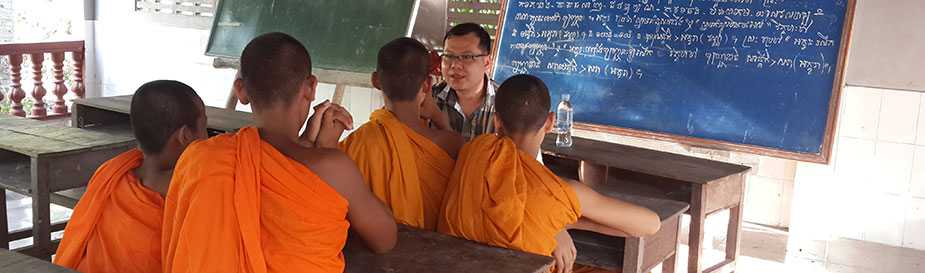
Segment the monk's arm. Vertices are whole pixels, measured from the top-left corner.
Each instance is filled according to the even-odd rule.
[[[380,253],[388,252],[395,246],[397,239],[397,225],[391,213],[369,190],[363,181],[361,175],[354,162],[342,152],[333,149],[326,158],[318,170],[324,170],[318,172],[320,176],[331,184],[331,186],[349,201],[348,219],[353,229],[366,243],[373,252]]]
[[[574,229],[591,231],[602,234],[619,237],[628,237],[627,233],[618,229],[612,228],[593,221],[584,217],[578,219],[576,223],[568,225],[566,229]]]
[[[582,209],[582,216],[587,218],[592,221],[605,227],[621,231],[631,236],[639,237],[653,234],[659,230],[660,226],[660,220],[657,214],[650,210],[624,201],[602,195],[585,185],[574,181],[569,181],[578,198]]]

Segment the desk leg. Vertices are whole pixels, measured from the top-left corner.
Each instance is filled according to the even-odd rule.
[[[50,178],[49,173],[49,163],[47,159],[41,158],[32,158],[31,162],[32,186],[33,238],[33,256],[41,259],[50,260],[50,203],[49,182]]]
[[[3,231],[0,234],[0,248],[9,249],[9,234],[8,217],[8,213],[6,203],[6,190],[2,189],[0,192],[0,231]]]
[[[637,237],[628,237],[625,239],[624,258],[622,273],[643,273],[643,268],[645,249],[645,239]]]
[[[606,183],[608,179],[608,166],[600,165],[585,161],[581,161],[579,168],[579,179],[582,181],[579,181],[589,186],[597,185],[602,183]]]
[[[739,254],[741,238],[741,229],[743,218],[744,193],[744,189],[738,206],[730,208],[729,222],[727,227],[726,248],[726,261],[735,261]]]
[[[703,254],[704,225],[706,216],[705,207],[705,192],[702,185],[694,185],[692,189],[690,213],[691,218],[689,236],[689,250],[688,273],[700,273],[700,260]]]

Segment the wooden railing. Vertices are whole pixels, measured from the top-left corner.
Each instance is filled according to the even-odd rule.
[[[22,87],[22,67],[24,56],[28,56],[32,66],[31,72],[34,85],[30,95],[34,103],[28,117],[33,118],[45,118],[49,116],[65,115],[69,113],[68,107],[64,97],[71,91],[78,98],[84,97],[85,89],[83,81],[84,63],[84,41],[66,41],[62,42],[20,43],[0,44],[0,56],[9,56],[11,82],[9,98],[11,101],[10,114],[23,117],[27,116],[22,103],[27,94]],[[52,93],[55,97],[51,113],[47,113],[44,98],[48,92],[43,84],[43,66],[47,54],[52,59],[53,84]],[[72,53],[74,72],[73,84],[69,89],[65,82],[65,56],[68,52]],[[0,93],[0,103],[6,98]]]

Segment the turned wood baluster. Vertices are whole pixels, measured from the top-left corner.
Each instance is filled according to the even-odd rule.
[[[64,114],[68,113],[68,108],[63,97],[68,93],[68,89],[64,82],[64,52],[54,52],[52,54],[54,78],[55,87],[53,92],[56,97],[52,111],[55,114]]]
[[[13,54],[9,56],[11,69],[11,84],[10,86],[11,90],[10,94],[11,104],[10,114],[14,115],[24,117],[26,112],[23,109],[22,101],[26,95],[25,91],[21,87],[21,65],[23,61],[23,56],[20,54]]]
[[[30,55],[33,66],[33,78],[35,86],[31,94],[34,102],[31,113],[31,117],[35,117],[39,118],[47,116],[46,106],[43,99],[47,92],[43,86],[42,77],[42,71],[44,59],[44,53],[32,53]]]
[[[74,66],[75,70],[74,71],[74,84],[71,89],[75,94],[79,98],[83,98],[85,94],[84,77],[84,50],[80,49],[82,50],[73,52]]]

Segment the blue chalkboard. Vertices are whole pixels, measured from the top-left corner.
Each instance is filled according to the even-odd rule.
[[[523,1],[511,0],[504,5],[503,24],[499,32],[494,78],[500,82],[514,74],[527,73],[541,77],[550,88],[555,106],[560,94],[569,93],[575,106],[575,121],[697,139],[782,152],[796,155],[823,156],[828,140],[835,91],[840,90],[843,56],[843,38],[854,2],[842,0],[699,0],[568,1],[546,0]]]

